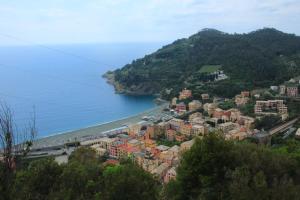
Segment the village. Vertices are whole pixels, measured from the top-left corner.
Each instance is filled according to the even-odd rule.
[[[288,108],[283,99],[270,100],[266,99],[262,100],[260,94],[256,94],[249,91],[243,91],[232,99],[211,98],[209,94],[202,94],[200,99],[194,99],[192,90],[183,89],[178,96],[173,98],[165,111],[169,117],[162,120],[151,120],[151,116],[144,116],[139,123],[129,125],[112,131],[105,137],[81,141],[79,146],[88,146],[92,148],[101,156],[106,156],[108,159],[108,163],[115,164],[124,159],[131,159],[145,170],[156,176],[162,182],[167,183],[171,180],[176,178],[176,169],[184,152],[188,150],[192,147],[195,138],[200,138],[209,133],[216,132],[223,136],[227,140],[235,140],[239,141],[250,138],[257,140],[258,143],[265,142],[274,134],[283,131],[289,130],[297,120],[290,121],[289,117]],[[288,82],[288,85],[275,86],[271,86],[270,90],[277,91],[279,97],[297,98],[299,81],[292,80]],[[278,128],[268,132],[264,130],[259,130],[255,128],[255,121],[265,116],[279,116],[282,122]],[[247,104],[251,99],[255,101],[253,108],[253,116],[244,115],[239,108]],[[218,106],[230,101],[234,101],[234,108],[223,109]],[[298,130],[295,136],[300,136],[300,131]]]

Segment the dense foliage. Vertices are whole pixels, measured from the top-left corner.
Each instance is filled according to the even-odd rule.
[[[89,200],[91,199],[108,200],[143,199],[148,200],[157,199],[159,184],[152,176],[140,168],[130,162],[125,162],[119,165],[113,166],[105,166],[96,155],[94,150],[87,148],[80,148],[72,154],[68,163],[69,164],[59,165],[51,158],[41,159],[31,162],[28,166],[21,170],[17,170],[9,180],[9,187],[2,188],[4,183],[1,179],[6,177],[0,172],[0,179],[1,177],[0,188],[1,194],[0,199],[8,200],[10,199],[19,200],[58,200],[62,199],[66,200],[71,199]]]
[[[29,165],[19,169],[8,177],[3,171],[3,167],[0,163],[0,199],[8,200],[12,199],[33,200],[87,199],[112,200],[135,200],[146,199],[153,200],[157,199],[176,200],[196,199],[207,200],[250,200],[254,199],[267,200],[294,200],[299,199],[300,191],[300,141],[289,139],[285,141],[277,140],[276,147],[265,147],[243,142],[226,141],[215,134],[210,134],[201,139],[197,139],[191,150],[184,153],[177,171],[177,179],[170,182],[164,186],[160,184],[148,173],[129,161],[123,161],[118,165],[111,165],[103,163],[92,149],[86,148],[80,148],[73,153],[67,164],[59,165],[51,158],[32,161]]]
[[[198,95],[205,92],[213,93],[222,96],[230,97],[245,89],[267,86],[280,83],[296,75],[300,75],[300,37],[291,34],[287,34],[273,29],[264,29],[252,32],[248,34],[229,34],[210,29],[206,29],[186,39],[180,39],[169,45],[165,46],[154,53],[146,56],[133,62],[114,72],[115,77],[115,81],[119,83],[129,91],[153,94],[160,92],[166,98],[173,96],[181,89],[185,87],[192,89]],[[205,79],[209,74],[208,66],[222,66],[221,68],[231,79],[215,82],[205,83]]]
[[[268,148],[251,144],[235,144],[232,142],[226,141],[214,135],[210,135],[202,140],[197,140],[195,144],[190,151],[185,154],[178,170],[177,180],[169,183],[163,192],[168,200],[195,199],[199,199],[208,200],[213,199],[248,200],[256,199],[267,200],[299,199],[300,191],[300,162],[299,157],[291,156],[286,153],[278,153]]]

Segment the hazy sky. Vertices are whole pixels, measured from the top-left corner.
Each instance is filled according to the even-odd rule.
[[[300,35],[300,0],[0,0],[0,45],[17,44],[22,44],[24,40],[32,41],[38,43],[75,43],[98,42],[138,42],[171,41],[179,38],[186,37],[204,28],[215,28],[227,32],[247,32],[264,27],[274,27],[283,31],[293,33]],[[19,41],[5,36],[6,35],[13,36],[20,39]]]

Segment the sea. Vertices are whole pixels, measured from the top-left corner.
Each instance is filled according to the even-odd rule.
[[[123,67],[124,65],[153,52],[162,46],[162,43],[117,43],[115,44],[79,44],[57,45],[34,45],[12,46],[0,46],[0,100],[1,104],[8,105],[13,114],[14,123],[20,133],[35,117],[39,138],[100,124],[131,116],[155,107],[154,96],[129,96],[115,93],[113,86],[109,85],[102,76],[107,71]]]

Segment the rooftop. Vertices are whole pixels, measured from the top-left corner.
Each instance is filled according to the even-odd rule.
[[[165,151],[169,149],[170,147],[164,145],[160,145],[155,148],[161,151]]]

